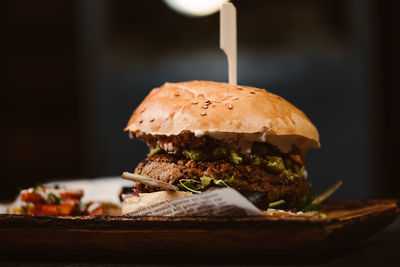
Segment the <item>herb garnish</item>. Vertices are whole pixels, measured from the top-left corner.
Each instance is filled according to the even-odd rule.
[[[39,191],[43,191],[43,187],[39,185],[37,185],[33,188],[33,192],[37,193]]]
[[[189,179],[183,179],[179,180],[179,184],[177,186],[182,189],[188,191],[195,193],[200,193],[206,188],[210,186],[215,185],[223,187],[229,187],[230,183],[231,185],[234,179],[234,175],[229,179],[222,180],[220,179],[216,179],[211,177],[205,176],[204,176],[200,178],[200,182],[199,180]]]
[[[155,147],[150,149],[149,153],[146,155],[149,157],[155,154],[157,154],[163,152],[163,150],[158,143],[157,143]]]
[[[319,217],[323,219],[327,218],[328,216],[324,213],[319,213]]]
[[[315,196],[313,188],[311,184],[310,185],[311,189],[309,194],[301,198],[300,201],[302,204],[301,212],[308,212],[312,211],[317,212],[321,211],[321,203],[330,196],[342,185],[342,181],[338,181],[338,182],[329,188],[323,193],[317,196]]]
[[[177,186],[182,189],[185,190],[195,193],[200,193],[202,192],[198,190],[201,189],[201,182],[198,181],[193,179],[181,179],[180,181],[179,179],[179,183]]]
[[[48,202],[51,204],[61,204],[62,198],[59,197],[53,193],[48,193],[47,198]]]
[[[281,205],[285,204],[285,200],[282,199],[282,200],[277,201],[269,203],[268,209],[269,208],[274,208]]]

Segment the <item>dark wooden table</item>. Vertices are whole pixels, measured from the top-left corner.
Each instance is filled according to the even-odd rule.
[[[340,256],[332,260],[311,266],[331,267],[336,266],[375,266],[396,267],[400,266],[400,217],[386,229],[382,232],[374,236],[368,240],[357,245],[345,255]],[[41,261],[29,262],[16,258],[15,261],[0,262],[0,266],[105,266],[141,266],[144,264],[135,264],[135,260],[133,257],[130,263],[126,262],[110,261],[105,262],[67,261]],[[219,262],[210,262],[197,265],[198,266],[210,266],[215,265],[236,266],[240,265],[244,266],[252,264],[243,263],[239,264]],[[274,266],[267,263],[269,258],[265,258],[264,261],[256,262],[251,263],[260,266]],[[148,266],[176,266],[173,264],[162,265],[160,264],[151,264]],[[291,264],[289,265],[280,265],[283,266],[296,266],[296,264]],[[191,263],[195,264],[197,260],[193,259]],[[314,255],[303,255],[311,257]],[[180,266],[184,266],[187,264],[183,264]]]
[[[131,256],[127,255],[123,259],[116,257],[103,257],[99,251],[88,249],[84,251],[89,255],[82,255],[78,258],[72,258],[64,257],[62,252],[56,255],[49,255],[48,251],[35,249],[36,257],[25,257],[28,253],[27,246],[18,253],[13,255],[3,255],[0,261],[0,266],[112,266],[122,266],[133,265],[140,266],[145,263],[149,263],[153,266],[162,266],[191,265],[195,264],[199,266],[222,265],[228,266],[243,265],[251,265],[270,266],[284,263],[283,266],[295,266],[299,263],[306,264],[312,262],[314,266],[400,266],[400,216],[388,227],[383,231],[362,242],[341,248],[340,253],[336,252],[332,253],[331,257],[321,257],[317,252],[309,251],[307,253],[295,255],[283,255],[279,257],[272,257],[265,252],[265,256],[259,254],[254,258],[243,255],[246,261],[237,260],[242,257],[237,257],[240,252],[236,251],[234,256],[225,249],[221,249],[224,257],[211,258],[207,256],[208,260],[201,260],[205,257],[203,251],[200,253],[191,252],[190,254],[184,254],[180,256],[176,253],[168,258],[168,254],[162,255],[149,253],[146,257]],[[219,251],[214,249],[208,253],[219,253]],[[154,245],[159,241],[154,236]],[[173,246],[167,249],[174,250]],[[310,262],[310,258],[316,259]],[[7,246],[3,242],[3,247]]]

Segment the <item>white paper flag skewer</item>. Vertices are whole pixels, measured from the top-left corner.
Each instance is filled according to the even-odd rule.
[[[237,84],[237,37],[236,14],[236,9],[232,3],[227,3],[222,5],[220,12],[220,48],[224,51],[227,56],[228,61],[229,77],[229,83],[235,85]]]

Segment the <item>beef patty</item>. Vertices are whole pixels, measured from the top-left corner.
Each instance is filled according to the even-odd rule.
[[[269,203],[281,200],[285,200],[285,208],[289,209],[298,208],[300,198],[310,193],[310,186],[304,178],[290,179],[274,174],[261,167],[252,165],[235,165],[223,160],[211,161],[207,162],[201,161],[196,161],[178,157],[170,154],[155,154],[140,162],[135,171],[136,174],[145,175],[158,180],[172,184],[177,184],[180,179],[199,179],[203,176],[208,176],[217,179],[228,179],[234,176],[234,180],[231,186],[239,191],[250,192],[267,192],[267,198]],[[158,189],[142,185],[137,185],[138,190],[142,192],[152,192]]]

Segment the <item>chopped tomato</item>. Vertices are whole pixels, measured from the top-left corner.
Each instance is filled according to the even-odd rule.
[[[70,215],[73,211],[75,209],[76,205],[72,203],[66,203],[64,204],[57,205],[53,205],[43,204],[45,205],[40,204],[36,204],[34,210],[31,211],[27,214],[34,215],[53,215],[57,214],[64,215]]]
[[[62,199],[78,199],[82,198],[83,194],[84,194],[83,190],[73,190],[75,191],[70,191],[60,192],[59,195]]]
[[[88,212],[90,216],[91,215],[103,215],[105,214],[103,208],[104,207],[100,207],[90,212]]]
[[[21,200],[21,201],[25,202],[38,203],[45,203],[46,201],[41,195],[34,192],[31,192],[24,190],[20,192]]]
[[[74,190],[69,190],[58,187],[51,188],[40,186],[33,188],[25,189],[20,192],[20,200],[23,206],[20,206],[19,209],[15,209],[14,213],[23,213],[33,215],[54,215],[58,214],[63,215],[79,214],[83,212],[79,210],[80,201],[84,194],[83,190],[79,189]],[[101,215],[105,213],[100,206],[99,210],[95,209],[94,211],[95,215]]]

